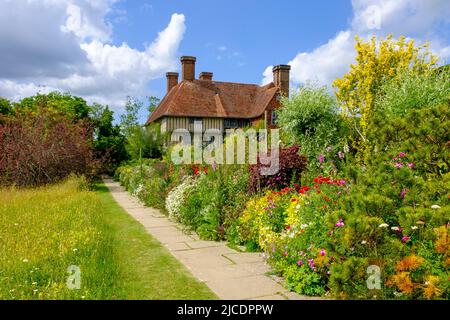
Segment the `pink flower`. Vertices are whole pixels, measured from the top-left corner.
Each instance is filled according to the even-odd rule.
[[[415,167],[414,166],[414,163],[408,163],[408,167],[411,168]]]
[[[343,227],[344,225],[344,223],[342,219],[338,219],[340,220],[335,224],[335,227]]]
[[[397,164],[396,162],[394,166],[397,168],[402,168],[403,167],[403,163],[399,162]]]
[[[410,240],[410,237],[406,236],[403,236],[402,239],[403,244],[404,243]]]
[[[288,252],[284,252],[285,253],[283,254],[286,258],[288,256]]]
[[[325,161],[325,158],[323,154],[320,154],[318,158],[319,162],[322,163]]]
[[[320,252],[321,256],[325,256],[326,252],[324,249],[321,249]]]
[[[346,181],[345,180],[341,180],[339,181],[340,185],[345,185],[346,183]]]
[[[297,264],[298,266],[302,266],[303,263],[302,260],[298,260]]]
[[[404,199],[405,196],[409,190],[406,188],[405,188],[401,191],[400,196],[401,197],[399,198]]]
[[[344,159],[345,155],[342,151],[339,151],[337,154],[339,158],[340,159]]]
[[[315,267],[314,260],[312,259],[308,259],[309,265],[311,269],[315,269]]]
[[[403,157],[407,155],[406,154],[405,152],[400,152],[399,155],[399,157]]]

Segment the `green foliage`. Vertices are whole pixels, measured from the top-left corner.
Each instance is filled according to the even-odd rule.
[[[119,126],[113,124],[114,119],[113,116],[113,111],[106,107],[96,104],[93,107],[92,115],[95,126],[94,134],[95,138],[94,143],[94,148],[98,158],[102,160],[103,170],[107,173],[112,174],[117,167],[124,161],[128,159],[128,156],[125,147],[125,138],[121,132]]]
[[[41,94],[39,93],[34,96],[24,98],[15,106],[15,110],[19,112],[25,112],[30,111],[34,113],[39,113],[44,109],[50,113],[54,112],[68,117],[76,121],[83,119],[88,119],[91,109],[84,99],[67,93],[52,92],[48,94]]]
[[[13,109],[10,101],[1,97],[0,98],[0,115],[7,115],[11,113]]]
[[[310,160],[314,159],[329,146],[342,147],[345,134],[345,126],[338,113],[338,106],[334,97],[329,94],[326,87],[317,87],[310,84],[300,88],[298,92],[293,94],[290,99],[284,98],[282,101],[283,107],[277,110],[277,121],[282,130],[282,136],[286,143],[290,145],[296,144],[300,145],[301,152],[309,157]]]

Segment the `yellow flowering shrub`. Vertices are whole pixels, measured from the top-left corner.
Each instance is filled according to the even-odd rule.
[[[356,37],[356,63],[351,65],[350,71],[341,78],[336,79],[333,84],[336,91],[336,96],[341,105],[343,113],[351,128],[354,128],[358,137],[354,141],[354,147],[363,152],[366,142],[368,125],[374,112],[375,104],[375,98],[380,87],[383,81],[395,78],[405,71],[410,70],[415,73],[424,73],[430,71],[436,65],[438,58],[429,52],[428,44],[421,46],[415,46],[414,40],[407,41],[403,36],[396,40],[390,35],[385,38],[381,38],[377,41],[377,37],[372,37],[370,41],[365,42],[362,38]],[[357,122],[358,116],[360,114],[359,123]]]

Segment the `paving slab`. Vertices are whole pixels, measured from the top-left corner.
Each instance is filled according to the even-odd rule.
[[[166,217],[157,209],[146,207],[136,198],[132,196],[116,182],[105,178],[104,182],[115,200],[134,218],[141,223],[148,232],[171,252],[171,254],[187,267],[195,277],[204,282],[220,299],[239,300],[243,299],[264,300],[305,300],[312,299],[286,290],[280,279],[269,274],[271,270],[259,253],[239,252],[227,246],[225,242],[204,241],[199,238],[197,234],[184,234],[182,226]]]

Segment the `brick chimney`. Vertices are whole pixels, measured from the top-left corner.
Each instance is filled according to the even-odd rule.
[[[201,80],[212,81],[213,75],[213,73],[211,72],[201,72],[199,76],[200,81]]]
[[[179,73],[175,72],[168,72],[166,73],[167,83],[167,93],[175,86],[178,84]]]
[[[195,66],[196,58],[192,56],[183,56],[181,57],[182,71],[182,78],[183,82],[184,80],[191,81],[195,79]]]
[[[276,86],[280,88],[280,93],[285,96],[289,96],[290,71],[291,67],[288,65],[278,65],[273,68],[273,81],[275,85]]]

